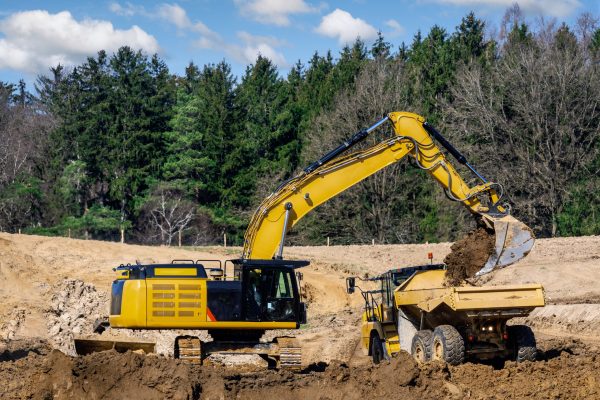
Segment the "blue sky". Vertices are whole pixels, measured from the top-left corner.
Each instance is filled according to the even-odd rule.
[[[173,73],[182,74],[186,65],[191,61],[201,65],[226,59],[231,65],[235,75],[241,75],[246,65],[252,62],[259,53],[272,59],[284,74],[299,59],[306,62],[316,50],[322,54],[331,49],[336,56],[346,42],[352,42],[358,34],[370,45],[378,30],[396,47],[404,41],[410,43],[417,30],[427,32],[435,23],[452,32],[462,17],[472,10],[493,29],[498,28],[504,12],[515,0],[448,0],[382,1],[352,0],[341,1],[297,0],[181,0],[177,2],[153,1],[52,1],[30,0],[12,1],[2,0],[0,11],[0,80],[14,82],[22,77],[30,84],[39,73],[46,73],[49,67],[58,63],[74,66],[101,49],[112,51],[125,44],[153,53],[158,52]],[[600,18],[600,0],[517,0],[526,18],[532,22],[541,17],[575,25],[578,16],[585,12]]]

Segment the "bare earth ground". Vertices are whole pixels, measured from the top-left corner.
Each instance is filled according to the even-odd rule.
[[[434,252],[434,262],[441,262],[450,250],[450,244],[307,247],[286,248],[285,255],[290,258],[311,260],[311,266],[304,269],[304,287],[309,306],[309,324],[295,334],[304,342],[303,363],[308,367],[303,374],[259,370],[263,367],[252,360],[249,365],[193,367],[162,356],[145,357],[141,355],[102,353],[78,359],[52,349],[73,355],[72,334],[90,334],[93,319],[107,314],[108,291],[113,277],[112,267],[129,262],[168,262],[172,259],[236,258],[242,251],[238,248],[213,248],[187,249],[137,246],[103,242],[2,234],[0,241],[0,398],[125,398],[130,394],[145,398],[272,398],[321,398],[326,399],[401,396],[408,398],[600,398],[600,237],[539,239],[530,255],[518,264],[486,276],[482,283],[489,285],[540,283],[544,285],[548,306],[533,312],[524,322],[534,327],[541,351],[541,361],[519,365],[508,362],[501,370],[485,365],[470,364],[454,367],[433,364],[419,367],[402,355],[388,364],[373,368],[357,347],[362,300],[359,294],[348,296],[344,289],[344,278],[349,275],[372,276],[391,268],[427,263],[427,252]],[[175,332],[118,330],[109,334],[157,340],[159,353],[169,355]]]

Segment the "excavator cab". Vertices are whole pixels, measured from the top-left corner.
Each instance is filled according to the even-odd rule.
[[[244,321],[263,321],[296,322],[301,324],[306,322],[306,313],[304,304],[300,300],[300,286],[296,278],[295,270],[300,264],[277,260],[245,260],[238,263],[236,273],[241,280],[242,298],[244,309],[242,315]]]

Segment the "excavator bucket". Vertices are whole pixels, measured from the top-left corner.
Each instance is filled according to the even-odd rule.
[[[475,276],[486,274],[494,270],[508,266],[517,262],[529,254],[535,242],[533,231],[526,225],[512,216],[508,215],[501,217],[494,217],[487,215],[483,215],[486,222],[492,226],[495,232],[495,248],[485,265]]]

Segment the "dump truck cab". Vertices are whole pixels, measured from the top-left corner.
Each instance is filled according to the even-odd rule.
[[[442,360],[452,364],[459,364],[466,360],[500,358],[522,361],[535,359],[535,337],[528,326],[507,324],[511,318],[527,316],[534,308],[544,306],[543,286],[536,284],[513,286],[490,286],[486,287],[466,286],[449,287],[445,285],[445,264],[431,264],[390,270],[366,281],[377,282],[378,289],[360,290],[366,303],[362,319],[361,341],[364,352],[372,357],[375,364],[401,350],[411,353],[419,361]],[[347,278],[348,293],[353,293],[357,278]]]

